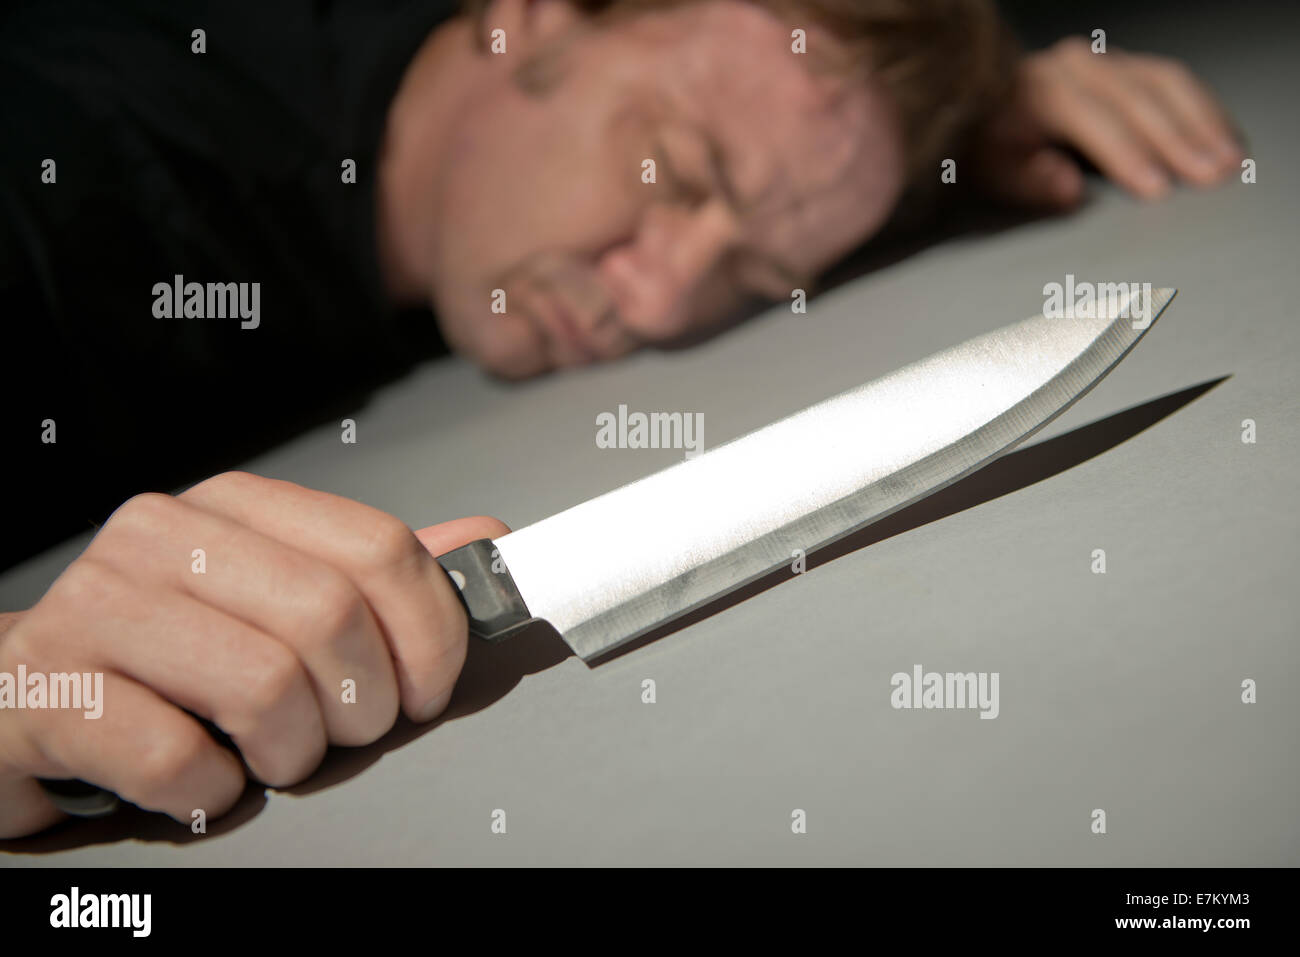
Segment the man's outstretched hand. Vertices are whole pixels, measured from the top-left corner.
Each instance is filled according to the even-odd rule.
[[[1239,168],[1243,152],[1225,112],[1207,88],[1180,62],[1159,56],[1130,53],[1112,48],[1095,54],[1087,41],[1075,36],[1022,59],[1014,100],[985,128],[973,154],[976,180],[984,191],[1000,199],[1030,206],[1063,209],[1076,205],[1082,197],[1084,186],[1081,168],[1060,146],[1078,151],[1108,177],[1144,200],[1165,196],[1176,180],[1203,187],[1219,182]]]
[[[433,557],[476,539],[498,537],[509,529],[494,518],[466,518],[414,532],[394,517],[358,502],[285,482],[233,471],[205,481],[178,496],[145,493],[126,502],[30,611],[0,617],[0,673],[103,673],[102,715],[88,719],[83,709],[0,710],[0,838],[33,833],[61,818],[34,778],[83,778],[145,808],[164,812],[188,826],[197,808],[213,819],[231,808],[245,787],[245,770],[238,757],[216,743],[189,711],[216,724],[233,739],[253,777],[271,786],[290,786],[315,770],[329,745],[364,745],[390,730],[400,710],[414,721],[428,721],[445,710],[466,656],[467,620],[453,586]]]

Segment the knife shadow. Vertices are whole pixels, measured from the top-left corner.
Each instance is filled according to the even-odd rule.
[[[1230,377],[1226,375],[1148,401],[1060,435],[1010,453],[958,481],[870,525],[808,555],[806,565],[807,571],[876,543],[1035,484],[1081,464],[1125,442],[1200,397]],[[796,574],[786,565],[589,662],[593,667],[603,664],[731,607],[789,579]]]
[[[1223,376],[1150,401],[1006,455],[969,476],[808,556],[807,568],[814,568],[867,546],[1040,482],[1106,452],[1169,416],[1230,377]],[[401,716],[389,734],[369,745],[356,748],[332,748],[311,778],[284,791],[297,797],[327,789],[363,772],[386,755],[443,724],[477,713],[504,697],[528,675],[548,670],[574,654],[549,625],[540,621],[512,639],[494,645],[472,640],[449,710],[433,722],[419,725]],[[0,851],[23,854],[50,853],[83,846],[132,840],[182,845],[225,834],[254,818],[267,805],[266,787],[251,781],[232,811],[212,822],[206,834],[193,834],[187,824],[125,804],[117,813],[96,820],[70,819],[37,835],[0,842]],[[791,569],[784,567],[589,662],[595,667],[696,623],[793,577]]]

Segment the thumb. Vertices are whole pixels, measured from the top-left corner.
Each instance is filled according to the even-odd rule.
[[[510,532],[510,528],[497,519],[484,516],[475,516],[457,519],[416,530],[415,535],[429,552],[436,557],[476,540],[486,538],[498,538]]]

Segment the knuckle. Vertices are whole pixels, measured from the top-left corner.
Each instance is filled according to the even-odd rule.
[[[334,737],[335,743],[350,747],[363,746],[373,743],[383,737],[393,726],[400,712],[400,701],[395,686],[380,707],[375,707],[364,713],[350,716],[345,725],[337,730]]]
[[[360,558],[365,565],[375,567],[405,566],[418,560],[423,548],[409,527],[395,517],[384,513],[380,513],[372,522],[360,545]]]
[[[243,470],[229,470],[212,477],[210,480],[221,485],[239,487],[258,483],[264,480],[260,477]]]
[[[271,762],[271,766],[259,769],[258,776],[259,780],[272,787],[281,788],[293,785],[309,777],[325,758],[330,742],[323,733],[307,744],[298,746],[291,751],[279,755]]]
[[[49,712],[20,712],[20,716],[6,719],[5,735],[0,736],[0,766],[6,774],[56,774],[75,765],[75,753],[70,746],[79,729],[63,720],[48,720]],[[28,668],[38,669],[42,666],[27,658]]]
[[[243,705],[256,720],[276,711],[294,694],[301,688],[304,677],[301,665],[294,653],[277,643],[267,643],[256,666],[248,669],[246,679],[243,684]]]
[[[278,789],[290,787],[306,779],[323,760],[327,745],[322,745],[319,750],[319,754],[310,755],[306,757],[296,765],[268,769],[259,775],[260,781],[270,787]]]
[[[198,483],[182,493],[182,497],[202,497],[206,492],[221,491],[232,489],[245,489],[261,481],[260,477],[248,472],[240,470],[231,470],[210,477]]]
[[[1143,58],[1143,64],[1148,71],[1148,75],[1163,80],[1168,84],[1179,86],[1190,86],[1195,85],[1196,81],[1193,73],[1183,62],[1172,57],[1158,56],[1148,56]]]
[[[304,628],[298,639],[315,647],[331,647],[342,638],[357,631],[366,612],[366,605],[361,594],[343,574],[326,574],[323,581],[311,594],[310,603],[306,610]]]
[[[1054,45],[1054,49],[1065,59],[1076,60],[1082,57],[1088,57],[1092,55],[1090,42],[1081,35],[1071,35],[1060,40]]]
[[[174,797],[188,776],[202,761],[205,748],[213,746],[204,731],[197,725],[171,731],[163,736],[137,760],[134,770],[135,790],[142,802],[151,805],[163,805]]]
[[[35,609],[27,615],[25,620],[7,632],[0,640],[0,669],[12,673],[17,663],[25,663],[31,670],[37,661],[36,654],[44,642],[34,637],[33,633],[41,630],[42,623],[39,619],[40,609]]]
[[[59,604],[65,609],[84,609],[102,606],[111,600],[121,587],[122,578],[116,571],[94,558],[84,555],[70,565],[50,589],[38,608],[52,604]]]
[[[1193,74],[1190,68],[1182,61],[1172,57],[1155,57],[1157,65],[1169,75],[1181,81],[1192,82]]]
[[[172,497],[163,493],[147,492],[133,496],[116,509],[104,526],[104,533],[115,527],[127,526],[148,531],[163,529],[174,514],[176,502]]]

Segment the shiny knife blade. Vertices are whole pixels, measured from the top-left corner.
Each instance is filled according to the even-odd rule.
[[[1099,306],[1090,318],[1031,318],[973,339],[822,402],[723,445],[490,542],[486,540],[440,557],[470,610],[471,630],[487,638],[501,637],[533,619],[547,620],[577,654],[588,661],[792,561],[796,548],[807,555],[975,471],[1015,447],[1085,394],[1126,355],[1173,298],[1175,290],[1125,284],[1122,295]]]
[[[1096,318],[1033,318],[978,337],[893,372],[693,458],[494,540],[480,540],[438,557],[466,604],[471,632],[490,641],[512,634],[538,618],[548,621],[578,655],[588,661],[790,562],[794,549],[813,552],[985,466],[1037,431],[1083,396],[1123,358],[1166,307],[1177,290],[1126,287]],[[113,812],[117,796],[87,782],[40,780],[52,802],[69,814],[91,818]]]

